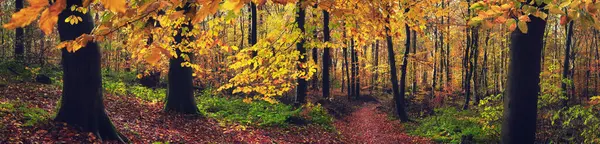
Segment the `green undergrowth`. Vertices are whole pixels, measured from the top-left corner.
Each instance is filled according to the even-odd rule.
[[[40,108],[30,106],[24,103],[20,102],[12,102],[8,101],[10,102],[0,102],[0,116],[3,117],[10,113],[18,115],[22,115],[23,117],[21,121],[22,122],[22,126],[34,126],[41,123],[48,122],[52,115],[46,111]]]
[[[471,110],[466,110],[460,111],[453,107],[436,109],[435,110],[435,115],[424,118],[416,121],[419,124],[407,124],[407,130],[409,134],[427,137],[437,142],[446,143],[461,143],[461,139],[464,137],[472,137],[473,141],[477,143],[483,143],[494,142],[495,134],[491,130],[486,130],[484,125],[481,124],[482,120],[479,114]]]
[[[266,101],[259,100],[250,102],[246,102],[241,98],[230,98],[212,94],[211,89],[204,90],[201,95],[197,97],[197,105],[202,115],[216,119],[225,124],[230,123],[237,123],[245,125],[268,126],[288,126],[292,121],[292,119],[300,119],[306,121],[306,123],[318,124],[327,128],[331,126],[333,119],[321,105],[306,105],[300,108],[294,108],[293,106],[281,103],[272,104]]]
[[[154,89],[142,86],[136,82],[136,78],[135,73],[131,72],[116,72],[104,71],[103,82],[102,80],[102,85],[105,91],[104,92],[108,94],[112,94],[118,96],[125,96],[130,95],[134,96],[143,100],[154,102],[162,101],[166,96],[166,89],[162,88],[158,88]]]

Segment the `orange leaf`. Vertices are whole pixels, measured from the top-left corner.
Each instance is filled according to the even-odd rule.
[[[66,1],[64,0],[58,0],[48,9],[47,9],[43,11],[38,24],[41,30],[47,35],[51,34],[54,27],[57,23],[58,19],[58,15],[60,14],[62,10],[66,8]]]

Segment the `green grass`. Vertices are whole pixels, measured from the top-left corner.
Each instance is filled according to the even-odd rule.
[[[288,119],[292,117],[302,117],[311,123],[320,125],[326,128],[331,126],[333,119],[321,105],[313,106],[307,106],[300,108],[295,108],[292,106],[280,103],[272,104],[265,101],[259,100],[248,103],[244,102],[242,98],[229,98],[212,94],[210,89],[204,91],[201,95],[197,97],[197,105],[202,115],[220,120],[222,122],[227,123],[231,123],[233,122],[245,125],[270,126],[288,126]],[[300,114],[305,110],[307,111],[307,115]]]
[[[478,143],[484,143],[491,142],[495,141],[494,134],[487,130],[484,130],[482,125],[478,122],[481,120],[476,112],[469,110],[460,111],[454,108],[445,108],[443,109],[436,109],[435,111],[436,115],[424,118],[425,119],[417,120],[419,125],[407,125],[407,129],[409,134],[421,136],[430,138],[436,142],[447,143],[461,143],[461,136],[473,136],[474,141]]]

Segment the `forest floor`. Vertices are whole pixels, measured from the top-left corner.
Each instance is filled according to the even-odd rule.
[[[380,144],[387,143],[408,143],[412,144],[417,143],[433,143],[428,139],[409,135],[405,133],[403,127],[398,120],[391,120],[386,113],[380,112],[377,108],[380,104],[373,102],[366,102],[358,109],[348,116],[340,120],[337,120],[334,124],[335,126],[348,141],[360,143],[376,143]]]
[[[317,125],[292,125],[285,127],[264,127],[244,126],[232,124],[223,124],[214,119],[187,115],[171,114],[163,112],[161,102],[147,102],[134,97],[124,96],[117,96],[106,94],[104,102],[109,116],[117,129],[133,143],[143,143],[166,142],[187,143],[191,142],[242,143],[430,143],[428,139],[406,135],[398,121],[389,119],[386,114],[377,110],[379,104],[375,102],[363,102],[355,111],[338,118],[334,122],[334,130],[329,130]],[[62,123],[54,122],[50,120],[56,112],[55,108],[61,96],[61,90],[55,86],[30,83],[18,83],[0,86],[0,143],[9,143],[22,142],[27,143],[38,142],[80,143],[101,142],[90,133],[84,133]],[[38,122],[32,125],[28,124],[32,121]]]

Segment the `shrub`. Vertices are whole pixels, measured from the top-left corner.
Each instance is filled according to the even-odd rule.
[[[313,123],[318,124],[327,128],[331,126],[333,119],[321,105],[313,105],[309,104],[297,109],[292,107],[292,106],[281,103],[272,103],[267,101],[261,100],[252,101],[252,102],[245,101],[241,98],[230,98],[213,95],[211,89],[207,89],[201,93],[201,94],[198,98],[198,107],[202,115],[213,118],[215,118],[223,122],[228,123],[234,122],[246,125],[271,126],[287,126],[290,118],[293,117],[300,117],[303,109],[307,111],[306,115],[302,115],[307,120]]]
[[[436,115],[434,116],[428,117],[418,121],[419,125],[407,125],[407,129],[409,134],[422,136],[431,138],[435,141],[445,143],[461,143],[461,136],[473,136],[475,142],[488,142],[493,140],[493,136],[490,135],[489,131],[483,130],[482,126],[478,123],[479,119],[477,114],[472,111],[467,110],[463,111],[459,111],[454,108],[445,108],[443,109],[436,109],[435,111]]]
[[[297,115],[300,111],[299,109],[295,110],[291,106],[279,103],[275,104],[272,104],[266,101],[254,101],[249,103],[245,102],[240,98],[230,98],[215,96],[211,95],[211,90],[209,89],[202,92],[198,99],[198,107],[202,115],[221,120],[227,123],[231,122],[235,122],[247,125],[272,126],[283,126],[287,125],[286,120],[293,115]]]
[[[553,125],[561,123],[560,124],[561,127],[566,130],[574,130],[578,132],[579,136],[573,135],[575,136],[565,137],[571,141],[583,141],[583,143],[600,143],[600,113],[597,111],[600,110],[600,96],[596,96],[591,99],[589,106],[575,105],[558,111],[553,115],[552,120]]]
[[[164,100],[166,96],[166,89],[153,89],[138,85],[133,85],[135,86],[132,86],[127,89],[130,94],[132,94],[141,99],[148,101],[156,102]]]

